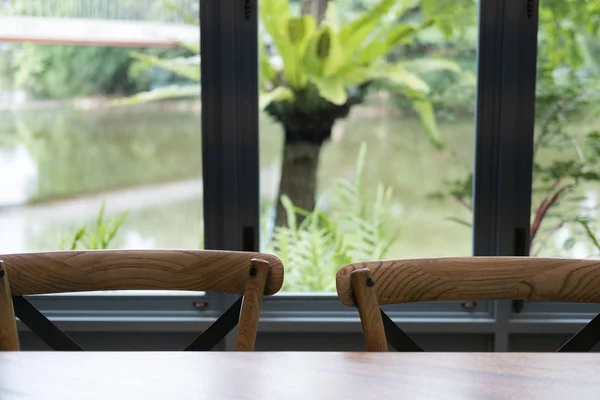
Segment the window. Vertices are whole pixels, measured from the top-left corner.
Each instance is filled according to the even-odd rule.
[[[451,10],[425,2],[397,1],[321,1],[310,16],[301,17],[300,2],[269,0],[260,3],[261,98],[265,107],[260,114],[261,208],[263,246],[282,258],[286,267],[285,292],[335,292],[335,272],[342,265],[353,262],[386,258],[470,255],[472,250],[472,182],[474,139],[474,113],[476,84],[477,10],[474,4],[455,7]],[[449,11],[459,15],[466,28],[447,31],[449,25],[443,21]],[[356,29],[360,21],[368,21],[364,30]]]
[[[203,245],[202,170],[199,34],[199,4],[197,0],[156,1],[106,0],[66,1],[25,0],[0,2],[0,37],[9,39],[0,49],[0,175],[4,188],[0,197],[0,253],[95,248],[198,248]],[[192,305],[200,298],[198,293],[149,293],[93,293],[35,297],[31,300],[51,318],[60,318],[67,314],[69,320],[103,320],[106,315],[142,318],[149,314],[161,319],[167,310],[178,308],[182,319],[197,311]],[[158,298],[158,304],[148,305]]]
[[[198,1],[176,0],[170,9],[160,1],[141,2],[105,0],[47,2],[40,0],[2,2],[2,37],[11,37],[15,27],[37,24],[32,37],[25,30],[2,47],[2,84],[0,104],[0,178],[5,185],[0,198],[1,215],[0,252],[16,252],[97,247],[124,248],[198,248],[202,240],[202,162],[200,128],[199,74],[198,26],[185,20],[198,18]],[[102,237],[96,221],[102,211],[106,230]],[[83,225],[87,228],[82,237],[75,241],[76,234]],[[187,47],[173,48],[173,40],[181,40]],[[113,240],[109,240],[109,232],[121,222]],[[95,29],[81,30],[81,24],[93,24]],[[160,66],[161,59],[172,60],[165,68]],[[139,100],[173,97],[159,102]]]
[[[572,63],[568,53],[547,61],[544,48],[551,38],[568,37],[547,29],[578,27],[586,24],[557,24],[550,2],[540,4],[540,50],[538,60],[537,119],[534,123],[537,17],[537,2],[463,0],[444,4],[438,1],[332,0],[325,16],[325,1],[271,0],[251,0],[181,0],[176,3],[190,16],[201,6],[202,92],[198,102],[197,77],[188,75],[201,61],[193,40],[186,40],[185,49],[139,48],[141,62],[133,62],[130,48],[0,44],[0,177],[8,188],[0,193],[0,252],[58,248],[64,235],[67,247],[83,223],[91,229],[104,199],[108,219],[130,211],[112,247],[161,248],[178,247],[269,251],[279,255],[286,263],[286,292],[264,300],[261,329],[278,332],[359,332],[357,312],[342,306],[333,295],[335,270],[343,264],[363,259],[435,256],[522,255],[527,252],[531,205],[538,206],[553,182],[543,182],[543,169],[578,156],[563,136],[533,152],[543,131],[542,98],[550,102],[560,83],[575,91],[574,81],[590,90],[595,71],[583,68],[595,46],[583,32],[571,37],[587,44]],[[51,296],[35,300],[48,315],[76,329],[156,329],[156,322],[169,321],[159,329],[195,330],[225,308],[230,298],[222,296],[207,297],[209,307],[198,307],[196,294],[145,294],[114,296]],[[527,304],[525,313],[515,315],[513,303],[484,301],[467,310],[458,303],[406,305],[389,310],[407,331],[433,334],[474,332],[494,339],[489,348],[508,350],[510,335],[546,330],[563,333],[577,329],[579,322],[533,321],[542,315],[545,304]],[[65,99],[67,90],[93,89],[85,74],[100,66],[85,61],[83,71],[62,68],[52,75],[40,67],[39,57],[47,53],[66,66],[66,59],[101,55],[131,87],[100,85],[96,88],[125,95],[174,86],[190,95],[184,100],[97,109],[98,99],[74,102],[71,112],[64,102],[33,99],[43,108],[27,111],[20,87]],[[535,253],[543,237],[551,237],[537,255],[579,256],[596,252],[585,225],[573,220],[548,236],[563,216],[571,219],[581,216],[595,234],[596,183],[589,173],[567,201],[549,211],[531,247]],[[184,24],[184,15],[133,1],[124,19],[175,22],[178,34],[197,39],[198,27]],[[377,23],[369,25],[359,63],[345,54],[352,45],[352,20],[371,14]],[[592,125],[593,90],[582,113],[570,113],[565,125],[587,133]],[[310,2],[332,30],[320,29],[308,19],[292,19]],[[6,29],[8,19],[43,11],[31,0],[29,8],[2,10],[0,30]],[[103,7],[89,8],[109,20],[114,12],[125,12],[107,0],[95,0]],[[87,18],[63,0],[66,14],[47,15]],[[322,213],[309,216],[290,205],[311,209],[313,201]],[[172,61],[148,68],[149,55]],[[553,63],[551,87],[545,89],[548,62]],[[590,1],[586,14],[592,20],[599,14]],[[562,304],[553,317],[565,319],[561,310],[578,311]],[[281,193],[292,201],[277,210]],[[390,46],[371,41],[380,32]],[[184,73],[184,80],[169,72],[174,66]],[[529,172],[535,160],[533,194]],[[558,49],[570,48],[562,43],[548,43]],[[288,225],[304,220],[301,229]],[[46,87],[61,79],[52,92]],[[29,68],[12,67],[29,61]]]
[[[534,147],[534,162],[532,212],[532,255],[585,258],[596,257],[600,254],[597,237],[598,233],[598,196],[600,192],[600,177],[598,173],[600,158],[599,146],[600,140],[596,127],[598,120],[598,86],[600,79],[595,66],[600,55],[594,43],[597,33],[594,28],[585,24],[597,8],[596,3],[588,1],[581,4],[581,10],[552,8],[548,1],[541,1],[540,49],[538,54],[537,87],[536,133]]]
[[[596,258],[600,255],[598,215],[600,186],[599,165],[599,151],[600,137],[597,132],[600,77],[597,72],[596,65],[599,55],[595,43],[598,33],[593,21],[598,17],[598,5],[591,1],[583,1],[576,7],[556,7],[555,2],[542,0],[540,4],[540,26],[538,36],[539,49],[537,59],[535,133],[533,149],[533,165],[530,255],[542,257]],[[581,324],[588,321],[600,311],[597,304],[562,304],[542,302],[528,302],[513,317],[518,320],[535,319],[541,322],[561,320],[563,324]]]

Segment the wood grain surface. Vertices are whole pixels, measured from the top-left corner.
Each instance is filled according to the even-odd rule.
[[[4,266],[4,262],[0,261],[0,351],[15,351],[19,350],[19,344],[17,328],[15,321],[15,317],[8,279]]]
[[[249,276],[243,296],[243,301],[240,313],[236,343],[236,351],[253,351],[255,344],[261,306],[264,291],[270,269],[269,263],[263,260],[253,259],[249,271]]]
[[[252,259],[261,259],[271,264],[265,289],[265,295],[270,295],[279,291],[283,282],[283,267],[281,261],[275,256],[261,253],[216,251],[187,250],[104,250],[102,251],[69,251],[38,253],[0,255],[0,260],[4,261],[10,281],[12,296],[37,294],[111,290],[173,290],[206,291],[239,294],[243,294],[249,276],[248,271]]]
[[[429,258],[380,261],[357,263],[344,266],[337,272],[336,281],[338,295],[342,303],[349,306],[355,306],[350,274],[357,269],[368,268],[374,280],[374,288],[379,304],[448,300],[506,299],[600,303],[600,260],[589,260],[519,257],[471,257],[467,258]]]
[[[364,333],[367,351],[376,352],[384,352],[388,351],[387,343],[379,305],[376,296],[374,286],[374,282],[369,270],[364,268],[353,271],[351,274],[352,285],[360,316],[362,328]]]
[[[600,359],[596,354],[502,353],[314,353],[209,352],[205,353],[134,352],[118,353],[0,352],[0,399],[8,400],[108,399],[112,400],[151,399],[217,399],[221,400],[356,399],[478,399],[528,399],[596,399],[600,397]]]

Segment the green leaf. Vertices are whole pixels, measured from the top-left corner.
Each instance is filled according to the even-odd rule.
[[[293,92],[289,88],[282,86],[278,86],[273,91],[260,93],[260,97],[259,99],[260,105],[260,109],[263,110],[271,103],[273,102],[287,100],[293,100],[294,96]]]
[[[195,43],[181,41],[177,41],[178,45],[182,48],[186,49],[191,52],[198,55],[200,54],[201,48],[200,42],[193,42]]]
[[[105,212],[105,207],[106,203],[107,202],[103,201],[100,209],[96,219],[96,229],[98,229],[103,225],[103,221]]]
[[[408,25],[399,25],[392,28],[391,31],[382,31],[371,41],[356,53],[356,62],[359,64],[367,65],[376,61],[381,57],[387,55],[396,45],[403,43],[407,43],[417,30],[414,26]]]
[[[573,237],[566,239],[563,245],[563,247],[565,250],[569,250],[573,248],[576,243],[576,241]]]
[[[294,210],[294,206],[291,200],[288,196],[284,194],[284,195],[281,196],[281,201],[283,206],[286,211],[287,219],[287,224],[289,228],[293,231],[296,231],[297,227],[296,220],[296,216]]]
[[[267,32],[271,38],[283,62],[284,67],[283,72],[284,77],[289,86],[295,89],[300,89],[304,88],[299,80],[303,77],[298,74],[298,62],[294,47],[296,47],[290,42],[288,22],[293,19],[290,13],[288,0],[262,0],[259,9],[261,19]]]
[[[589,224],[586,220],[582,218],[578,218],[575,222],[579,223],[584,229],[588,237],[592,242],[597,249],[600,250],[600,243],[596,235],[591,228]]]
[[[356,173],[355,186],[357,191],[359,191],[361,186],[361,178],[363,174],[364,169],[366,160],[367,150],[368,149],[367,144],[363,142],[361,144],[357,158]]]
[[[116,235],[124,223],[127,216],[128,216],[129,212],[128,210],[121,214],[121,215],[114,224],[112,228],[108,233],[106,243],[107,248],[108,246],[114,239]]]
[[[423,95],[429,93],[429,87],[425,81],[415,74],[406,70],[402,65],[394,64],[396,65],[383,65],[370,71],[370,77],[373,79],[386,79],[392,82],[401,90],[408,89],[413,97],[418,94]]]
[[[287,22],[287,31],[289,48],[284,53],[286,58],[283,58],[284,66],[283,74],[286,81],[292,88],[302,88],[306,87],[307,83],[306,73],[303,67],[303,61],[307,46],[310,40],[313,36],[316,30],[316,20],[308,14],[298,18],[290,18]]]
[[[408,71],[416,73],[423,73],[434,72],[442,70],[446,70],[458,73],[460,73],[461,69],[459,65],[455,62],[450,60],[438,58],[422,58],[420,59],[416,59],[405,61],[398,62],[396,65],[398,65]]]
[[[145,92],[141,92],[132,96],[115,100],[110,103],[113,106],[121,106],[141,104],[153,101],[171,99],[198,97],[200,96],[200,85],[188,85],[184,86],[174,85],[164,87]]]
[[[147,65],[157,67],[172,72],[177,75],[191,80],[199,83],[201,77],[200,66],[200,60],[199,56],[186,57],[182,57],[171,59],[165,59],[136,52],[131,53],[131,57]]]
[[[97,237],[96,235],[90,232],[89,234],[88,232],[87,238],[89,239],[89,243],[86,246],[87,249],[93,249],[91,250],[99,249],[99,247]]]
[[[275,40],[280,37],[288,37],[285,33],[285,24],[291,16],[289,7],[288,0],[262,0],[259,8],[261,20],[262,20],[269,35]]]
[[[76,250],[79,243],[82,239],[84,236],[86,232],[86,227],[84,226],[77,231],[70,247],[70,250]]]
[[[341,42],[347,55],[353,55],[363,43],[368,36],[373,33],[374,28],[380,23],[384,16],[388,14],[395,4],[397,0],[383,0],[356,19],[342,28],[339,35]]]
[[[444,142],[443,137],[436,120],[432,105],[429,101],[423,100],[415,100],[412,104],[414,109],[418,114],[422,124],[425,129],[429,139],[432,144],[439,149],[444,149]]]
[[[346,60],[344,53],[345,49],[342,48],[338,37],[328,26],[323,26],[312,38],[308,46],[304,60],[304,66],[310,79],[311,77],[322,78],[328,78],[333,76],[345,66],[352,67],[346,64]]]
[[[337,78],[320,79],[312,78],[311,80],[317,88],[321,97],[330,102],[337,105],[343,105],[347,100],[347,95],[346,88],[342,79],[335,77]]]
[[[469,221],[464,220],[456,217],[447,217],[446,220],[454,222],[464,226],[470,228],[472,227],[472,223]]]

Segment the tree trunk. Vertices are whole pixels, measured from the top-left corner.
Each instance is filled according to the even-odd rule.
[[[337,105],[328,102],[314,92],[310,100],[310,107],[306,107],[307,93],[301,93],[296,101],[290,102],[286,101],[274,102],[268,105],[265,111],[283,126],[285,137],[281,175],[277,203],[276,226],[287,226],[287,216],[281,202],[281,196],[285,194],[289,197],[294,205],[311,212],[315,205],[317,182],[317,173],[321,148],[324,143],[331,138],[332,129],[335,121],[347,117],[352,106],[362,102],[368,86],[363,84],[350,92],[348,100],[345,104]]]
[[[287,214],[281,202],[281,197],[284,193],[291,199],[294,205],[303,209],[310,211],[314,209],[315,205],[317,182],[317,173],[319,161],[319,157],[322,144],[308,141],[289,141],[287,131],[284,146],[283,157],[276,218],[276,226],[287,226]],[[303,218],[297,218],[299,222]]]
[[[328,3],[331,0],[301,0],[301,10],[302,14],[312,15],[319,24],[324,18]]]

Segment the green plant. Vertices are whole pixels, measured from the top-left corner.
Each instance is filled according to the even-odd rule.
[[[592,80],[579,78],[574,70],[566,72],[562,79],[547,71],[541,73],[549,73],[553,75],[540,77],[536,99],[538,126],[534,146],[533,185],[533,213],[530,226],[530,255],[538,255],[547,245],[550,237],[566,225],[570,225],[580,235],[567,238],[563,246],[566,251],[575,245],[577,237],[585,237],[596,249],[600,250],[599,242],[595,234],[594,221],[568,206],[583,200],[575,191],[586,183],[600,182],[600,131],[592,130],[582,135],[573,133],[567,123],[590,112],[596,112],[600,96],[600,85]],[[472,210],[473,175],[470,174],[464,178],[449,182],[447,192],[435,196],[451,196],[468,210]],[[452,216],[449,220],[471,227],[469,222]],[[539,155],[548,152],[551,156],[549,162]]]
[[[401,60],[389,63],[387,56],[396,46],[408,44],[415,34],[431,26],[434,20],[428,19],[400,24],[396,22],[416,1],[399,4],[394,0],[380,0],[370,9],[348,22],[341,22],[334,3],[330,1],[325,18],[319,22],[311,15],[293,16],[287,0],[266,0],[261,2],[260,13],[261,20],[260,71],[261,107],[283,126],[285,135],[282,173],[279,194],[288,196],[300,209],[312,210],[315,204],[317,171],[321,147],[330,138],[334,122],[345,117],[353,106],[362,102],[369,87],[376,84],[404,93],[419,116],[432,143],[439,147],[443,147],[443,140],[435,119],[432,106],[427,97],[429,88],[419,75],[424,72],[442,70],[459,71],[458,66],[453,62],[439,58]],[[167,60],[133,54],[136,59],[147,64],[169,70],[198,82],[200,81],[199,56]],[[174,85],[138,94],[117,104],[129,104],[167,98],[199,96],[200,85],[178,86]],[[287,220],[283,206],[278,202],[277,225],[283,225]],[[187,44],[188,48],[199,52],[199,45]]]
[[[600,30],[600,3],[593,1],[565,0],[547,0],[539,2],[538,63],[552,69],[560,66],[567,65],[577,67],[584,64],[589,44],[585,43],[585,37],[592,37],[594,42],[598,42],[596,36]],[[476,18],[480,1],[474,0],[439,1],[423,0],[420,7],[422,11],[436,17],[436,25],[447,37],[456,32],[464,34],[470,29],[476,26]]]
[[[429,88],[420,75],[426,71],[446,70],[459,71],[458,65],[442,58],[406,59],[390,62],[388,56],[397,46],[408,45],[417,33],[432,26],[433,20],[426,18],[404,23],[397,22],[411,7],[413,2],[399,3],[393,0],[381,0],[369,10],[349,22],[341,22],[334,2],[329,3],[324,19],[319,22],[311,15],[293,16],[286,0],[269,0],[261,3],[261,18],[265,33],[261,37],[271,40],[268,46],[261,46],[260,63],[262,96],[261,102],[268,114],[283,126],[284,134],[283,165],[279,191],[280,195],[287,194],[298,207],[310,210],[314,209],[316,194],[316,174],[322,145],[330,139],[333,126],[336,121],[346,117],[352,107],[363,102],[368,89],[374,85],[405,94],[421,121],[432,143],[439,147],[443,147],[443,140],[435,119],[432,106],[428,98]],[[277,225],[286,224],[285,208],[279,203],[276,217]]]
[[[140,71],[159,70],[167,71],[174,76],[183,78],[183,84],[171,81],[167,84],[160,85],[149,90],[141,92],[126,98],[116,100],[112,103],[117,106],[133,105],[152,101],[198,97],[201,92],[200,82],[201,78],[200,61],[200,41],[193,43],[180,42],[179,45],[186,53],[173,58],[136,52],[129,53],[133,61],[129,71],[130,75],[136,76]],[[179,15],[189,24],[199,25],[199,20],[195,17],[183,14],[180,7],[170,2],[163,2],[164,7],[170,11]]]
[[[127,69],[130,62],[128,50],[123,48],[91,47],[52,45],[22,44],[17,52],[13,62],[15,86],[37,97],[46,98],[66,98],[74,96],[96,94],[100,93],[127,92],[136,91],[136,84],[128,80]]]
[[[117,217],[110,219],[105,218],[105,202],[103,202],[94,225],[90,227],[84,225],[78,229],[72,239],[63,238],[60,247],[63,250],[72,250],[83,249],[87,250],[102,249],[109,249],[116,237],[116,236],[123,225],[128,214],[128,210]]]
[[[110,47],[59,45],[44,45],[25,43],[14,47],[12,59],[12,68],[3,73],[14,78],[14,85],[34,96],[42,98],[66,98],[80,96],[103,94],[130,94],[148,89],[158,84],[163,85],[178,81],[171,75],[166,75],[133,66],[133,61],[130,56],[132,49]],[[49,8],[44,0],[14,1],[9,8],[11,15],[49,13],[54,17],[78,18],[80,13],[94,12],[91,8],[83,9],[80,0],[66,0],[58,2]],[[137,1],[120,0],[120,13],[125,17],[129,12],[133,16],[143,12],[149,17],[159,16],[157,6],[161,2],[155,1],[145,5]],[[170,58],[188,54],[180,49],[139,49],[139,53]],[[98,8],[94,11],[99,13],[98,18],[102,18],[107,9]],[[5,53],[7,58],[11,54]]]
[[[299,292],[327,292],[335,290],[335,274],[338,268],[348,263],[383,258],[397,237],[397,233],[389,230],[389,220],[392,216],[392,189],[379,184],[374,197],[369,195],[363,186],[362,177],[366,159],[366,147],[363,143],[359,152],[354,182],[342,179],[337,181],[332,210],[326,211],[317,206],[312,212],[294,206],[288,196],[283,195],[282,202],[287,209],[288,223],[286,227],[276,227],[272,241],[267,247],[267,251],[273,252],[281,258],[286,268],[286,278],[283,290]],[[305,218],[299,224],[296,220],[297,214]]]

